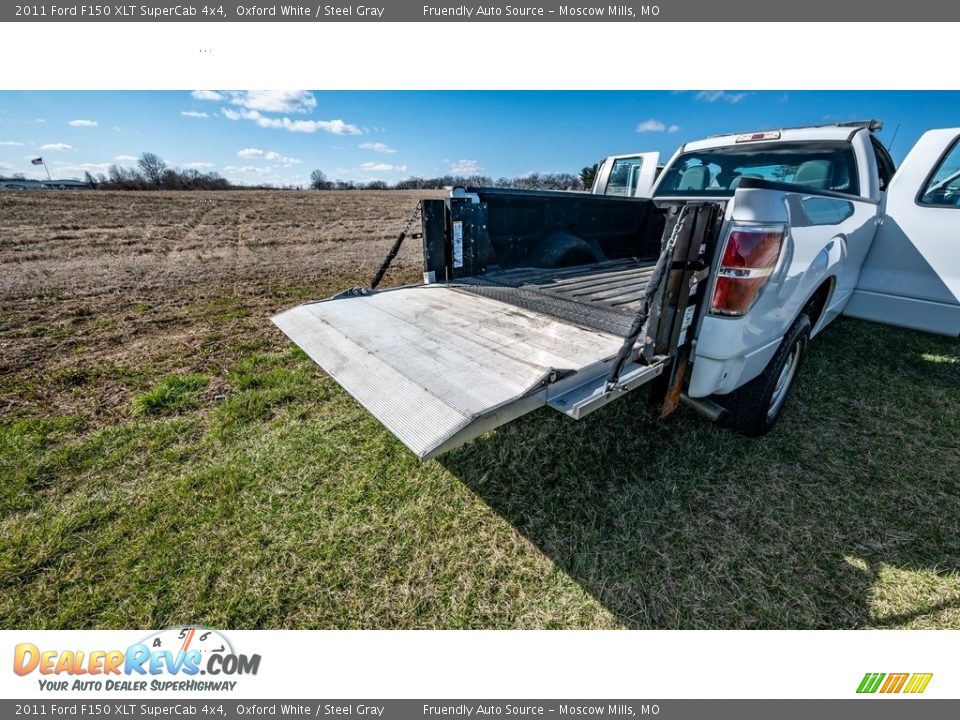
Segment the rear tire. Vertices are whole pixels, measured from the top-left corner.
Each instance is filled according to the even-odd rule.
[[[774,427],[782,412],[804,358],[810,337],[811,327],[810,319],[806,313],[801,313],[787,332],[778,350],[760,375],[729,395],[717,397],[718,402],[731,412],[726,422],[727,426],[744,435],[753,437],[764,435]]]

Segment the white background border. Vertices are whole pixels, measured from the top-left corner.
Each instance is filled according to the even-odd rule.
[[[42,23],[2,27],[5,57],[31,59],[9,63],[0,80],[2,89],[191,89],[203,87],[249,89],[605,89],[957,89],[956,64],[933,61],[955,50],[957,31],[955,24],[896,24],[654,23],[450,24],[170,23]],[[956,671],[960,631],[781,632],[711,631],[575,632],[353,632],[229,631],[237,651],[263,655],[260,675],[245,679],[235,697],[324,697],[385,698],[452,697],[850,698],[864,672],[934,672],[924,697],[960,697]],[[5,697],[41,697],[35,675],[19,679],[9,669],[15,643],[31,642],[45,649],[114,649],[139,641],[146,632],[0,631],[0,667],[4,667],[0,692]],[[165,47],[156,64],[102,60],[97,48],[153,47]],[[591,47],[598,58],[619,53],[633,62],[589,61]],[[824,51],[818,53],[811,37],[821,37]],[[703,46],[702,55],[679,50]],[[724,62],[711,63],[712,47]]]
[[[931,672],[935,674],[922,698],[960,698],[960,683],[956,671],[959,631],[226,631],[236,653],[262,655],[260,670],[256,677],[239,678],[237,690],[222,697],[384,699],[421,698],[555,698],[559,699],[598,698],[670,699],[681,698],[852,698],[865,672]],[[85,693],[51,694],[38,691],[38,672],[19,678],[11,672],[15,644],[28,641],[42,650],[125,650],[151,633],[135,631],[0,631],[0,668],[4,668],[0,692],[4,697],[84,698]],[[916,698],[902,695],[879,699],[908,702]],[[165,675],[160,680],[190,679]],[[195,676],[197,680],[228,679]]]
[[[945,60],[956,50],[957,23],[405,23],[80,23],[10,23],[1,31],[5,58],[21,58],[8,63],[0,78],[1,89],[192,89],[203,87],[230,89],[705,89],[957,89],[956,64]],[[124,52],[130,48],[163,48],[149,65],[150,53],[136,52],[136,61],[124,62]]]

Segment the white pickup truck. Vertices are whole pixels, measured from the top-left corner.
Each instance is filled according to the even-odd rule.
[[[617,157],[603,163],[592,194],[459,187],[445,200],[422,200],[424,284],[382,290],[356,289],[281,313],[273,321],[421,459],[433,457],[544,404],[578,419],[643,384],[665,416],[681,401],[749,436],[766,433],[779,418],[810,339],[840,314],[954,337],[960,331],[960,128],[926,131],[897,170],[868,122],[718,136],[682,146],[652,184],[652,198],[641,197],[657,158],[647,154],[606,192]]]

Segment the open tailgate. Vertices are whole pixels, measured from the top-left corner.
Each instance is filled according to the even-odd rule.
[[[275,324],[400,440],[421,459],[433,457],[566,394],[602,378],[623,341],[621,337],[568,323],[544,314],[433,283],[338,297],[295,307],[272,318]]]

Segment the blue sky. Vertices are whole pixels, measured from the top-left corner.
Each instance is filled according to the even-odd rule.
[[[888,145],[899,124],[892,152],[898,162],[923,131],[931,127],[960,126],[960,92],[864,91],[695,91],[631,91],[589,92],[477,91],[449,92],[376,91],[336,92],[124,91],[0,92],[0,174],[23,173],[30,177],[43,177],[42,168],[30,165],[29,158],[43,155],[54,177],[82,176],[84,170],[103,173],[112,162],[131,166],[142,151],[158,153],[169,165],[215,171],[240,184],[305,184],[315,167],[336,179],[395,181],[412,175],[471,174],[514,176],[532,172],[576,171],[606,155],[651,150],[671,154],[679,145],[711,134],[879,117],[886,123],[881,137]]]

